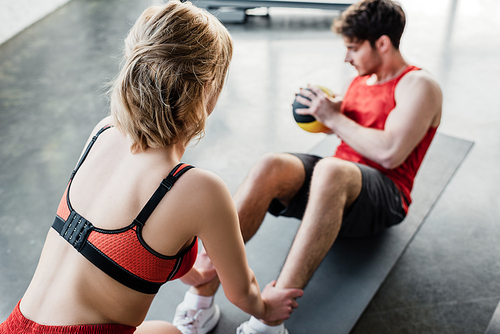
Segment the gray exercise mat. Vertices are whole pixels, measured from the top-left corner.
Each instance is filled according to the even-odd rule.
[[[485,332],[485,334],[500,334],[500,303],[499,303],[495,310],[491,320]]]
[[[299,307],[286,322],[290,334],[315,333],[348,334],[417,232],[443,190],[472,147],[472,142],[437,133],[417,176],[412,194],[413,202],[408,215],[402,223],[373,238],[361,239],[338,239],[305,289],[305,296],[299,299]],[[297,219],[277,218],[268,214],[259,231],[246,245],[248,261],[256,276],[262,289],[270,281],[277,278],[300,223]],[[188,288],[176,280],[162,288],[148,316],[149,319],[162,318],[167,314],[174,314],[176,304],[182,300],[184,293]],[[249,316],[228,302],[220,288],[215,299],[222,311],[221,321],[212,333],[219,334],[233,333],[241,322],[248,320]],[[323,156],[331,155],[339,141],[335,136],[329,136],[311,150],[311,153]]]
[[[300,301],[300,307],[287,324],[291,333],[349,333],[383,282],[408,246],[446,186],[472,146],[471,142],[444,135],[438,133],[429,150],[415,181],[415,185],[412,193],[413,201],[409,214],[402,223],[373,238],[352,240],[353,239],[341,239],[337,240],[306,289],[305,295]],[[315,148],[314,152],[329,154],[328,139]]]

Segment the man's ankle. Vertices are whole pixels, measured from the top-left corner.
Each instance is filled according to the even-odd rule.
[[[262,320],[259,320],[252,316],[249,320],[248,325],[259,333],[273,333],[278,332],[276,333],[282,332],[280,328],[283,322],[273,322],[272,324],[263,322]]]
[[[214,296],[217,291],[220,284],[218,277],[216,277],[210,281],[209,282],[199,286],[191,286],[189,290],[191,293],[207,297]]]
[[[258,320],[268,326],[278,326],[282,324],[284,322],[282,321],[277,321],[271,322],[267,322],[261,319]]]
[[[193,293],[189,291],[187,291],[184,298],[183,302],[186,307],[193,310],[204,309],[208,308],[212,305],[214,298],[214,296],[204,296]]]

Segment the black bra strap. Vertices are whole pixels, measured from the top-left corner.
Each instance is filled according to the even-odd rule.
[[[185,164],[180,162],[169,174],[161,183],[149,200],[135,219],[134,222],[139,225],[144,226],[144,224],[168,191],[169,191],[182,174],[183,174],[188,170],[195,167],[194,166]]]
[[[107,125],[100,129],[92,139],[88,145],[85,151],[79,161],[76,167],[73,171],[71,175],[70,180],[72,180],[74,176],[85,160],[89,153],[92,147],[101,133],[110,128],[114,126],[112,125]]]

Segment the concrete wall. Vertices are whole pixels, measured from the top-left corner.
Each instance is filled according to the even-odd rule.
[[[32,24],[39,20],[62,5],[68,2],[70,0],[0,0],[0,44],[1,44]]]

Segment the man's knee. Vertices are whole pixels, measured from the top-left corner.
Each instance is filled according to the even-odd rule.
[[[297,169],[297,165],[301,163],[298,158],[289,154],[283,153],[266,153],[259,159],[255,166],[251,169],[250,174],[252,178],[261,180],[270,179],[275,180],[290,174]]]
[[[315,166],[313,173],[313,180],[316,179],[319,181],[324,182],[335,180],[341,181],[346,179],[348,177],[353,173],[353,169],[357,168],[353,163],[342,160],[337,158],[331,157],[327,157],[320,160]]]
[[[315,191],[315,189],[319,189],[329,191],[344,192],[347,194],[348,202],[353,198],[357,197],[361,189],[362,178],[360,169],[353,163],[332,157],[328,157],[320,160],[315,166],[312,177],[312,186],[311,191]]]
[[[254,167],[250,171],[245,182],[245,184],[255,190],[262,189],[266,189],[266,194],[278,199],[287,201],[298,191],[304,182],[305,178],[305,170],[302,162],[298,157],[291,154],[283,153],[267,153],[261,157]]]

